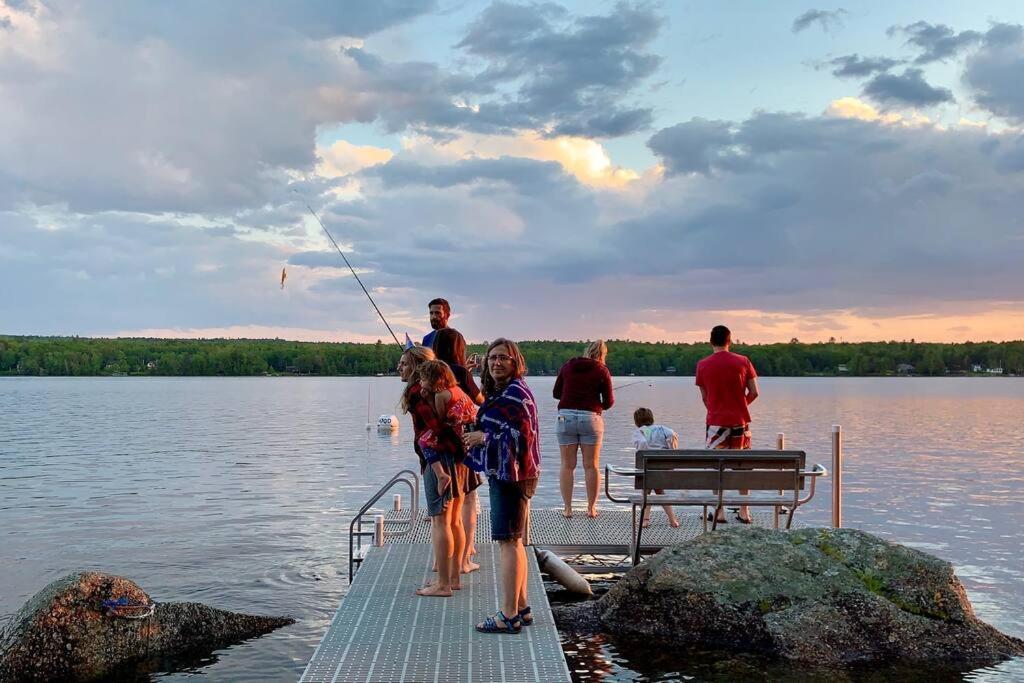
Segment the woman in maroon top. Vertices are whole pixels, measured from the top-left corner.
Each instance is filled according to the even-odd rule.
[[[560,489],[564,504],[563,516],[572,517],[572,497],[578,450],[582,450],[587,499],[587,513],[589,517],[597,517],[596,499],[600,486],[599,458],[604,429],[602,411],[612,408],[614,401],[611,377],[605,364],[607,348],[603,340],[599,340],[590,344],[584,356],[567,361],[560,370],[553,389],[553,397],[559,400],[556,430],[561,456]]]
[[[400,379],[407,384],[401,400],[403,411],[410,415],[413,425],[413,445],[418,456],[423,477],[427,514],[431,518],[432,542],[437,546],[448,548],[462,556],[465,539],[461,512],[465,487],[464,468],[448,465],[445,468],[451,494],[441,495],[438,478],[427,464],[419,443],[421,434],[428,429],[439,431],[440,450],[449,453],[463,452],[461,437],[452,430],[444,428],[436,413],[432,402],[423,396],[418,370],[424,362],[437,360],[434,351],[425,346],[413,346],[406,349],[400,358],[397,368]],[[447,571],[440,571],[436,558],[434,570],[438,572],[438,580],[430,583],[416,591],[417,595],[447,597],[452,591],[461,589],[461,573],[460,562],[454,562],[446,567]]]
[[[460,387],[475,404],[479,405],[483,403],[484,397],[467,366],[466,357],[466,343],[463,335],[454,328],[446,327],[435,331],[433,349],[437,359],[446,362],[452,371]],[[475,537],[478,512],[478,498],[476,490],[483,482],[480,474],[470,469],[463,463],[459,463],[460,475],[464,475],[466,496],[462,506],[462,518],[466,539],[462,568],[463,574],[478,570],[481,566],[473,561],[472,556],[476,554]]]

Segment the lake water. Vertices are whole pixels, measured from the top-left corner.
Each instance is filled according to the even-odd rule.
[[[230,610],[296,616],[297,625],[219,652],[163,679],[205,674],[214,680],[295,681],[311,655],[347,587],[347,524],[353,513],[391,473],[414,462],[408,418],[395,435],[366,432],[367,416],[395,413],[402,385],[397,378],[4,378],[0,379],[0,617],[10,617],[31,594],[66,573],[86,567],[129,576],[160,601],[198,601]],[[829,464],[831,424],[843,424],[845,438],[844,523],[944,557],[955,565],[980,617],[1006,632],[1024,638],[1024,425],[1024,378],[765,378],[754,412],[754,446],[773,447],[776,432],[785,432],[789,446],[806,450],[810,460]],[[692,378],[653,378],[619,392],[617,406],[608,413],[603,462],[631,463],[632,409],[651,406],[658,421],[677,428],[684,448],[701,446],[703,412]],[[580,652],[572,662],[586,670],[580,680],[676,680],[688,672],[652,668],[610,644],[592,642],[565,649]],[[544,473],[535,506],[558,504],[552,377],[529,379],[541,404]],[[825,479],[817,497],[797,518],[807,524],[829,524],[830,479]],[[971,680],[1024,680],[1024,664],[1020,660],[968,675]],[[582,472],[578,470],[577,498],[582,496]]]

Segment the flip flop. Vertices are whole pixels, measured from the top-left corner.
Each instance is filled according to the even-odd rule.
[[[753,522],[752,518],[747,518],[745,519],[741,517],[737,514],[736,516],[736,520],[741,523],[744,524],[752,524]]]
[[[707,517],[706,518],[708,522],[714,522],[714,513],[708,513]],[[727,519],[722,519],[717,522],[717,524],[726,524],[728,523]]]

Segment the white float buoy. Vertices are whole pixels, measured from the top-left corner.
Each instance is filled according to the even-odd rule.
[[[399,421],[396,415],[380,415],[376,424],[378,431],[385,432],[396,431],[399,427]]]

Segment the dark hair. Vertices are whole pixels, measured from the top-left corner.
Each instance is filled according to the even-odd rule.
[[[432,306],[436,305],[440,305],[443,309],[446,316],[450,316],[451,310],[450,305],[448,301],[442,298],[435,298],[428,303],[428,309]]]
[[[436,393],[457,386],[456,380],[450,368],[445,362],[438,360],[428,360],[417,367],[417,376],[429,386],[429,392]]]
[[[713,346],[722,347],[731,343],[731,331],[725,325],[717,325],[711,331],[710,338],[710,342]]]
[[[484,395],[489,398],[499,393],[508,383],[499,385],[490,372],[488,359],[491,351],[498,346],[506,346],[508,350],[508,355],[512,358],[514,369],[509,381],[523,377],[527,374],[527,366],[524,358],[517,344],[509,339],[496,338],[488,347],[484,356],[484,362],[481,371],[481,384]]]
[[[639,407],[634,412],[634,422],[637,427],[653,425],[654,419],[653,411],[651,409],[644,407]]]
[[[436,331],[433,343],[433,349],[438,360],[442,360],[450,365],[454,364],[462,366],[466,366],[466,344],[464,336],[454,328],[443,328]]]

